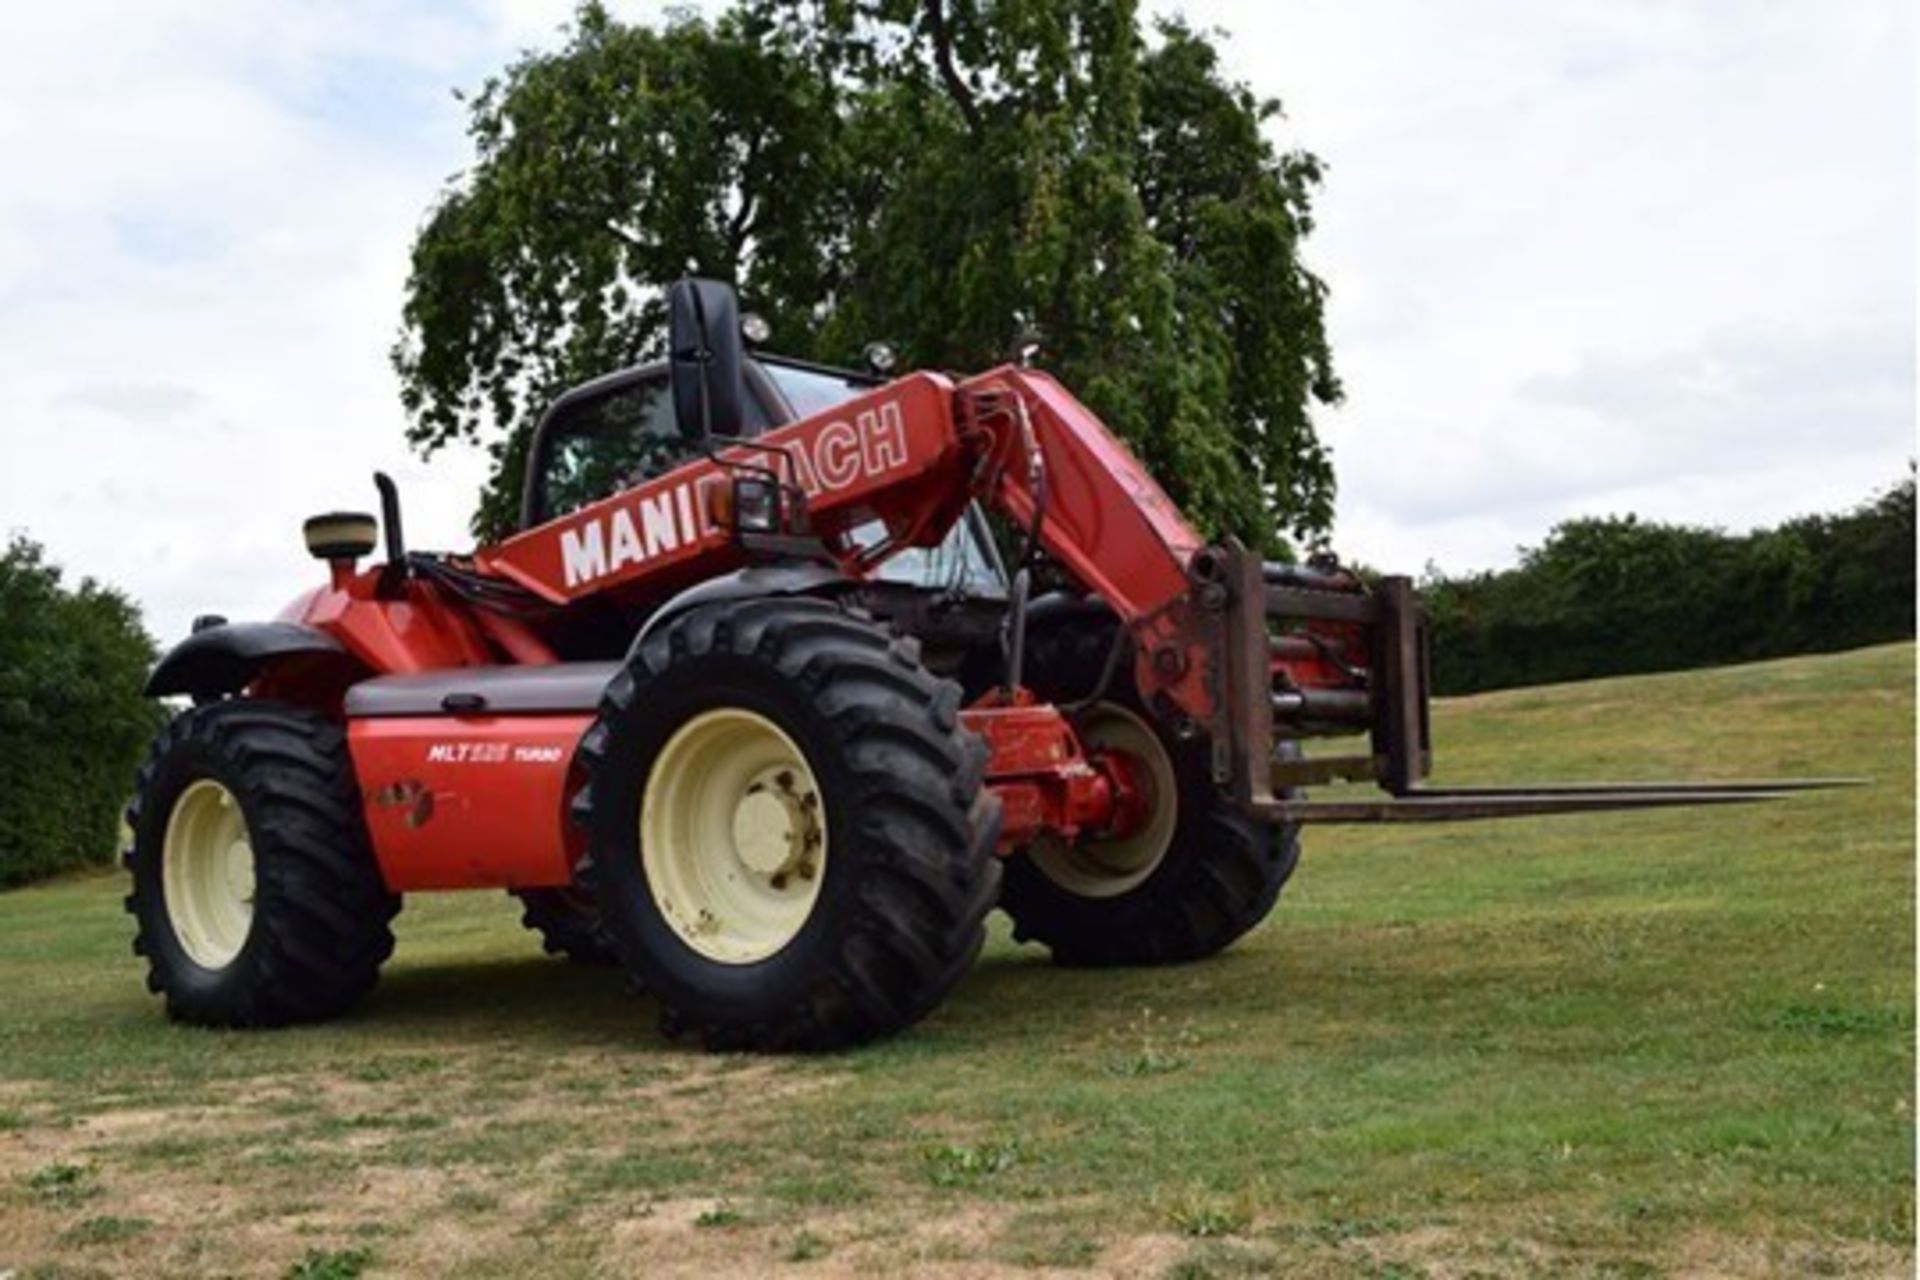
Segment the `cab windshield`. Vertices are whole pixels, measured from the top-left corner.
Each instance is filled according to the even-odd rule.
[[[796,419],[808,417],[836,406],[878,385],[877,381],[858,377],[832,370],[762,360],[759,365],[790,407]]]

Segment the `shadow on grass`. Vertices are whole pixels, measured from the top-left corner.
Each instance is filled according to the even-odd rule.
[[[620,969],[583,966],[543,957],[399,964],[388,972],[351,1022],[359,1028],[432,1031],[441,1028],[466,1034],[535,1035],[549,1040],[557,1034],[585,1042],[633,1043],[637,1040],[662,1040],[656,1031],[657,1007],[651,999],[632,997]]]
[[[1256,936],[1203,961],[1157,967],[1074,968],[1054,966],[1043,947],[1014,946],[997,937],[942,1007],[914,1029],[876,1043],[906,1056],[989,1053],[1011,1045],[1068,1045],[1107,1039],[1148,1012],[1174,1019],[1256,1026],[1285,1008],[1289,1024],[1330,1018],[1349,1026],[1378,1019],[1409,1030],[1408,1009],[1423,1010],[1444,1024],[1487,992],[1531,988],[1540,978],[1535,965],[1484,955],[1478,965],[1438,964],[1433,949],[1449,951],[1459,942],[1445,929],[1415,939],[1391,927],[1305,934],[1285,939]],[[458,958],[443,955],[395,963],[364,1005],[344,1025],[373,1041],[385,1035],[422,1043],[459,1041],[632,1051],[699,1052],[696,1041],[673,1041],[660,1033],[658,1001],[631,993],[620,968],[583,966],[537,955]],[[1563,966],[1548,966],[1565,986]]]
[[[416,1039],[459,1038],[537,1040],[576,1047],[695,1049],[694,1041],[672,1041],[659,1032],[659,1005],[650,995],[632,995],[621,968],[576,965],[542,956],[401,963],[386,972],[370,997],[346,1024],[372,1037],[398,1032]],[[968,1041],[975,1045],[1018,1029],[995,1017],[996,1012],[1035,1008],[1060,1012],[1051,1003],[1047,989],[1098,975],[1054,969],[1038,951],[988,953],[949,1000],[949,1008],[963,1008]]]

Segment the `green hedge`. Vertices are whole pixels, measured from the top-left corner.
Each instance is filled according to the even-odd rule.
[[[1453,693],[1728,663],[1808,652],[1830,651],[1913,637],[1915,629],[1915,488],[1912,478],[1844,515],[1806,517],[1744,535],[1621,517],[1568,521],[1556,527],[1540,547],[1525,551],[1518,569],[1452,578],[1437,575],[1421,585],[1433,622],[1433,681],[1436,692]]]
[[[138,692],[156,653],[134,606],[118,592],[87,579],[71,590],[37,544],[15,535],[0,558],[0,889],[66,870],[110,862],[116,850],[119,815],[130,794],[135,768],[165,712]]]

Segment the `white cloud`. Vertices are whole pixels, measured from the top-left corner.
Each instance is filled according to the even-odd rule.
[[[1334,287],[1333,336],[1351,400],[1324,418],[1342,476],[1340,546],[1378,565],[1495,564],[1564,515],[1614,509],[1735,526],[1849,502],[1897,475],[1913,444],[1911,30],[1898,5],[1453,4],[1384,0],[1346,6],[1220,2],[1183,5],[1196,19],[1230,28],[1233,66],[1289,105],[1281,137],[1317,149],[1331,164],[1312,256]],[[378,465],[401,478],[415,543],[458,547],[482,461],[454,451],[423,465],[409,455],[387,360],[411,236],[435,191],[468,157],[454,86],[473,86],[525,47],[549,43],[573,7],[564,0],[487,0],[400,9],[366,0],[317,6],[83,0],[10,14],[0,113],[0,528],[27,527],[61,563],[129,588],[167,639],[199,611],[265,616],[318,577],[297,536],[304,514],[373,501],[368,473]]]
[[[1626,510],[1735,528],[1850,503],[1900,476],[1913,449],[1913,116],[1911,15],[1897,3],[1696,6],[1612,1],[1547,5],[1378,0],[1352,5],[1201,3],[1170,6],[1232,30],[1231,65],[1287,104],[1282,139],[1317,151],[1331,163],[1310,254],[1333,288],[1331,331],[1350,400],[1322,418],[1341,480],[1337,545],[1375,565],[1498,565],[1567,515]]]

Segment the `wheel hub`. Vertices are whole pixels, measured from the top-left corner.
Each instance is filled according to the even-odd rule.
[[[744,708],[727,707],[700,713],[681,726],[658,752],[650,771],[641,805],[640,847],[649,890],[664,919],[688,946],[708,959],[731,964],[750,964],[780,951],[801,932],[817,900],[827,852],[827,829],[821,792],[801,749],[776,723]]]
[[[1099,898],[1116,896],[1140,885],[1158,868],[1171,845],[1178,818],[1178,785],[1172,759],[1152,728],[1139,714],[1118,704],[1103,702],[1093,708],[1080,729],[1089,751],[1107,756],[1121,771],[1125,783],[1113,830],[1085,835],[1071,844],[1057,838],[1038,840],[1028,851],[1035,865],[1057,885],[1081,897]]]
[[[254,856],[250,842],[244,835],[228,844],[225,854],[224,881],[229,895],[236,901],[251,907],[255,890]]]
[[[236,798],[224,785],[210,778],[198,779],[180,792],[170,813],[162,847],[163,900],[174,935],[193,963],[209,969],[222,969],[238,956],[251,930],[256,890],[255,857],[245,819]]]
[[[822,839],[815,815],[818,811],[817,793],[799,788],[794,770],[777,767],[764,772],[748,785],[735,809],[732,830],[735,855],[748,871],[775,881],[788,874],[811,875],[809,858]]]

